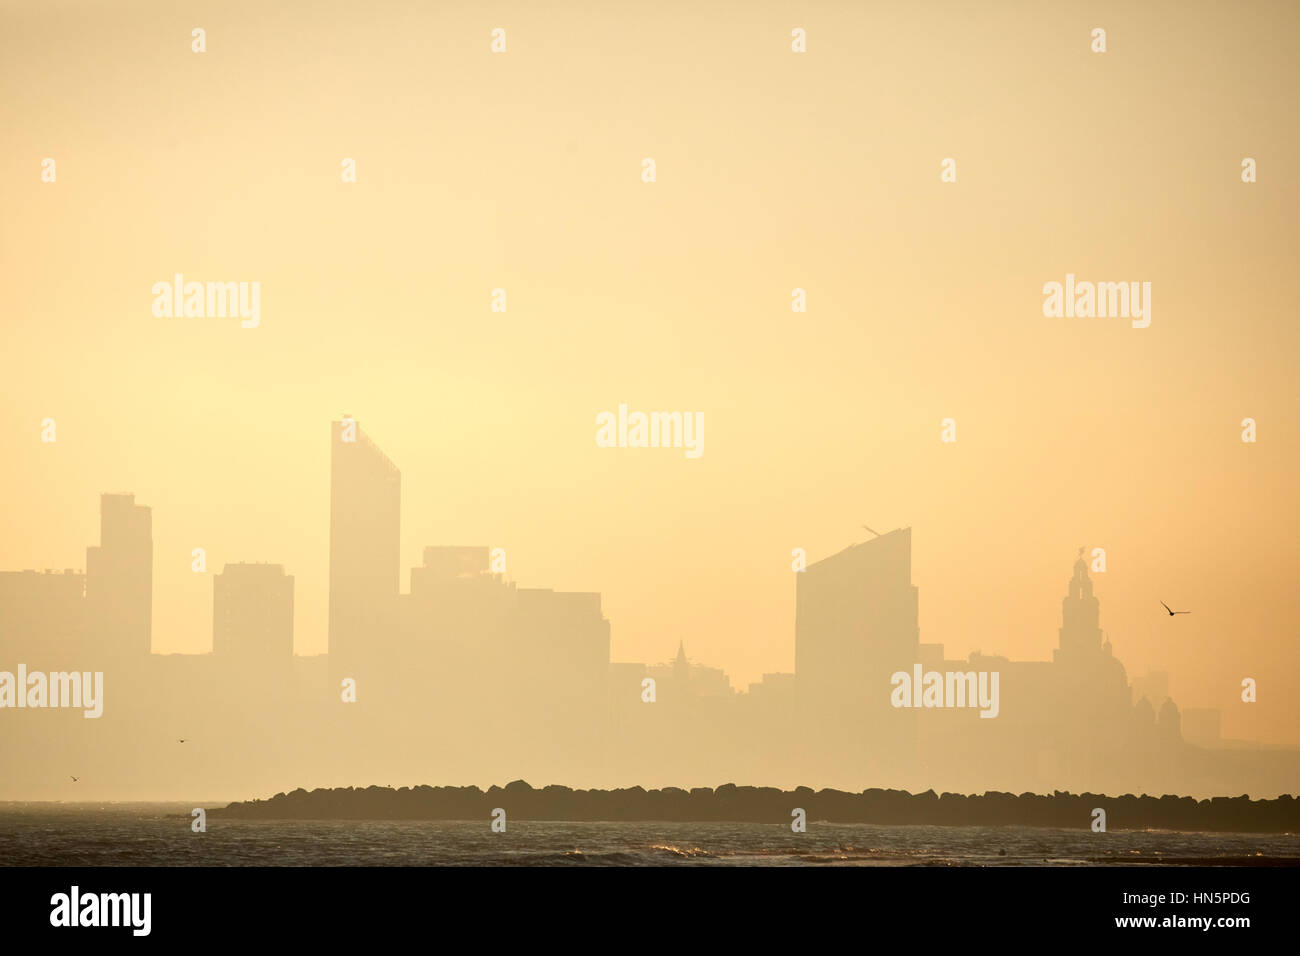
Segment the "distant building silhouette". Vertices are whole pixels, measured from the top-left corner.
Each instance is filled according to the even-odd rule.
[[[646,674],[656,680],[658,698],[669,703],[686,698],[727,698],[736,694],[729,678],[722,668],[708,667],[688,659],[684,649],[684,641],[680,641],[677,653],[672,662],[652,666],[646,669]]]
[[[87,572],[0,572],[0,668],[106,670],[108,704],[103,721],[66,720],[34,710],[9,715],[0,761],[0,793],[23,797],[36,785],[22,771],[55,753],[83,762],[95,753],[105,781],[111,764],[122,792],[172,785],[174,738],[204,739],[203,783],[239,793],[333,773],[336,785],[394,778],[488,780],[507,774],[580,785],[706,785],[741,778],[778,786],[941,788],[956,791],[1066,789],[1121,792],[1274,793],[1293,790],[1300,777],[1300,751],[1219,739],[1219,712],[1177,708],[1163,671],[1130,681],[1101,628],[1100,605],[1082,557],[1072,567],[1051,660],[1016,661],[979,651],[948,661],[942,642],[919,643],[918,590],[911,580],[911,529],[898,529],[814,562],[795,576],[795,674],[770,673],[738,694],[724,671],[688,658],[682,639],[673,658],[661,664],[610,663],[611,628],[598,593],[520,587],[494,570],[487,546],[427,546],[404,594],[399,594],[400,472],[353,421],[331,425],[329,655],[293,656],[294,580],[280,564],[228,564],[213,579],[213,654],[151,655],[152,512],[128,495],[101,496],[101,544],[87,549]],[[891,675],[917,668],[956,677],[998,674],[1000,705],[994,720],[971,706],[894,707]],[[340,694],[339,677],[357,678],[355,700]],[[154,732],[162,719],[180,725],[160,736]]]
[[[26,570],[19,572],[0,572],[0,650],[9,661],[45,659],[60,666],[79,666],[85,651],[85,574],[67,568],[64,572]]]
[[[243,664],[284,669],[291,664],[293,656],[294,578],[285,574],[282,565],[240,563],[225,565],[223,572],[213,577],[213,650],[216,655]]]
[[[606,682],[609,674],[609,623],[603,616],[599,594],[521,588],[490,568],[488,547],[433,546],[423,549],[423,564],[410,572],[410,593],[398,597],[399,640],[389,652],[377,648],[371,655],[370,701],[377,699],[386,727],[472,752],[466,761],[482,760],[481,742],[489,740],[545,773],[576,772],[598,754],[607,730]]]
[[[381,646],[393,638],[399,581],[401,475],[398,469],[353,420],[346,419],[331,423],[330,556],[328,635],[331,672],[337,677],[360,677],[368,656],[385,651]]]
[[[1053,654],[1055,677],[1051,684],[1055,700],[1042,703],[1042,709],[1051,716],[1051,723],[1072,753],[1093,755],[1085,764],[1127,743],[1131,722],[1131,698],[1127,676],[1123,666],[1113,655],[1110,642],[1104,639],[1099,624],[1099,606],[1084,558],[1080,556],[1075,563],[1067,594],[1062,603],[1062,625],[1058,632],[1060,644]]]
[[[100,545],[87,548],[85,591],[91,642],[99,650],[114,658],[147,656],[152,651],[152,577],[153,553],[151,508],[135,504],[134,494],[102,494],[101,499],[101,522]]]
[[[918,589],[911,582],[911,528],[901,528],[855,545],[813,563],[795,577],[795,673],[804,717],[820,730],[807,741],[816,761],[824,765],[846,762],[853,767],[905,767],[915,756],[916,713],[890,706],[890,674],[910,669],[919,660]]]
[[[1099,623],[1099,602],[1093,593],[1093,588],[1084,559],[1079,556],[1074,565],[1074,573],[1069,583],[1067,596],[1062,600],[1062,625],[1058,632],[1060,645],[1053,655],[1055,661],[1062,663],[1091,660],[1102,646],[1103,638]]]
[[[1168,673],[1164,671],[1150,671],[1143,677],[1134,677],[1131,682],[1131,699],[1135,704],[1141,699],[1145,697],[1153,708],[1159,707],[1169,696],[1169,684]]]
[[[796,579],[795,670],[804,692],[813,696],[840,700],[861,698],[864,678],[909,667],[916,661],[919,637],[917,588],[911,583],[911,528],[895,530],[811,564]]]
[[[789,673],[764,673],[758,683],[751,683],[748,687],[747,692],[751,697],[766,700],[773,700],[792,699],[797,685],[795,674]]]

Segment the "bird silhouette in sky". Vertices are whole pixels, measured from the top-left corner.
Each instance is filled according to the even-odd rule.
[[[1168,605],[1161,601],[1162,606],[1167,610],[1170,616],[1177,614],[1186,614],[1191,612],[1189,611],[1175,611],[1171,609]]]
[[[77,782],[79,778],[75,776],[70,775],[73,782]]]
[[[182,744],[186,742],[186,739],[182,738],[180,738],[179,737],[178,742],[182,743]]]

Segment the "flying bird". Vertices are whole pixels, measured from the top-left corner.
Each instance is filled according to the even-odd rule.
[[[1186,614],[1191,612],[1189,611],[1175,611],[1171,609],[1168,605],[1161,601],[1162,606],[1167,610],[1170,616],[1177,614]]]
[[[77,782],[79,778],[75,776],[71,776],[71,778],[73,782]]]
[[[182,743],[182,744],[186,742],[186,739],[182,738],[180,738],[179,737],[178,742]]]

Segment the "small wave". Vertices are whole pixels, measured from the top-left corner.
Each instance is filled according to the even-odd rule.
[[[650,847],[651,850],[669,854],[682,858],[716,858],[716,855],[698,847],[680,847],[669,844],[655,844]]]

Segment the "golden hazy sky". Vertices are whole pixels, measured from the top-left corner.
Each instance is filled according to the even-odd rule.
[[[130,490],[154,510],[154,650],[200,652],[210,647],[212,580],[190,572],[191,548],[206,547],[211,568],[242,560],[282,562],[296,579],[298,653],[326,650],[330,421],[351,413],[403,471],[402,584],[427,543],[500,545],[520,586],[602,592],[616,660],[666,660],[683,639],[690,657],[727,669],[738,686],[794,665],[794,547],[820,559],[878,530],[912,526],[922,641],[1024,659],[1050,659],[1076,548],[1105,547],[1109,570],[1095,576],[1103,627],[1131,676],[1165,668],[1179,705],[1223,708],[1223,735],[1300,743],[1297,354],[1299,8],[1292,4],[653,3],[0,3],[0,282],[4,295],[0,382],[0,569],[81,567],[98,533],[98,493]],[[596,447],[595,416],[618,407],[704,412],[704,454]],[[261,282],[261,320],[154,317],[152,284],[180,272],[190,280]],[[1152,320],[1044,318],[1042,285],[1065,278],[1152,283]],[[1244,676],[1259,680],[1259,704],[1239,703]],[[1258,183],[1241,183],[1241,158],[1257,159]],[[807,29],[807,54],[790,52],[792,28]],[[492,28],[506,29],[507,53],[489,52]],[[1107,53],[1090,52],[1092,28],[1107,30]],[[791,312],[792,288],[807,289],[808,312]],[[944,157],[956,159],[957,183],[939,182]],[[1258,421],[1258,443],[1240,441],[1246,416]],[[192,28],[206,29],[207,53],[191,52]],[[507,289],[508,312],[489,311],[496,287]],[[356,159],[357,183],[340,181],[343,158]],[[939,441],[945,417],[957,421],[957,443]],[[41,182],[43,158],[57,160],[57,182]],[[657,182],[641,182],[642,158],[656,160]],[[56,419],[57,443],[41,443],[44,418]],[[1194,612],[1170,620],[1158,601]]]

